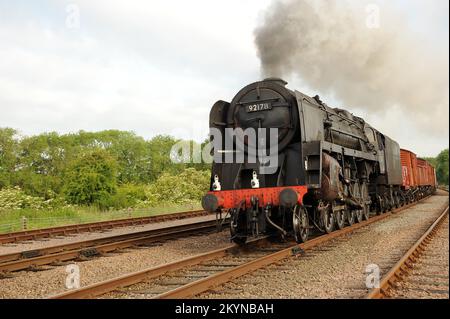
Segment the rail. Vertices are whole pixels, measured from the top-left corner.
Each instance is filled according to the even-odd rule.
[[[286,247],[281,248],[272,253],[264,253],[264,250],[242,248],[235,245],[231,245],[224,248],[156,267],[110,279],[105,281],[49,297],[55,299],[92,298],[145,281],[166,275],[173,272],[183,272],[188,267],[199,267],[197,271],[202,271],[206,268],[211,269],[211,265],[226,269],[209,273],[204,276],[194,276],[196,280],[183,283],[174,289],[172,283],[167,291],[153,294],[152,298],[185,298],[193,296],[253,271],[294,255],[302,254],[302,252],[347,234],[388,217],[393,213],[398,213],[415,205],[428,197],[420,201],[393,210],[384,214],[375,216],[366,221],[353,225],[326,235],[322,235],[301,244],[290,244]],[[243,258],[245,261],[236,265],[232,262],[227,261],[227,257],[234,258]],[[259,245],[265,242],[266,238],[255,242]],[[265,247],[267,252],[274,245],[272,244]],[[181,278],[183,274],[176,273],[176,277]],[[259,253],[263,256],[253,256]],[[255,245],[254,241],[249,245]],[[212,264],[204,264],[212,261]]]
[[[436,220],[427,230],[400,259],[382,279],[380,283],[380,287],[372,289],[366,297],[368,299],[381,299],[387,296],[388,291],[394,287],[396,282],[402,281],[404,277],[412,267],[415,262],[426,249],[428,244],[448,214],[449,208],[448,205]]]
[[[119,227],[142,225],[144,224],[162,222],[172,220],[189,218],[208,215],[208,213],[202,210],[195,210],[197,211],[192,211],[141,217],[137,217],[120,219],[116,219],[104,221],[69,225],[46,228],[39,229],[5,233],[0,233],[0,244],[18,242],[16,241],[33,240],[55,236],[63,236],[76,233],[97,231]],[[10,226],[13,224],[9,224],[6,226]]]
[[[87,258],[130,247],[148,244],[152,242],[172,239],[190,235],[213,231],[217,230],[217,225],[215,220],[198,222],[137,232],[94,239],[75,242],[32,250],[0,255],[0,277],[6,277],[10,272],[29,269],[38,269],[40,266],[58,263],[70,260]]]

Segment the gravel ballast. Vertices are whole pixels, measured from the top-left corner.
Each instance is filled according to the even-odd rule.
[[[449,293],[449,224],[447,215],[446,219],[432,238],[431,242],[427,245],[424,253],[417,259],[412,268],[404,279],[397,283],[395,289],[390,290],[388,294],[389,298],[424,299],[432,298],[435,299],[449,299]]]
[[[71,234],[66,236],[62,236],[38,239],[38,240],[14,243],[11,243],[0,245],[0,255],[30,250],[38,249],[46,247],[66,244],[81,241],[108,237],[118,235],[157,229],[181,225],[188,223],[192,223],[212,220],[215,220],[215,215],[209,215],[207,216],[202,216],[190,218],[173,220],[148,224],[115,228],[102,231],[90,232],[84,232],[77,234]]]
[[[392,266],[435,219],[448,203],[448,196],[434,196],[402,212],[370,225],[353,233],[309,251],[305,255],[289,258],[278,263],[244,276],[196,297],[203,298],[361,298],[369,291],[365,286],[366,275],[365,270],[368,264],[377,264],[381,269],[381,276]],[[157,246],[133,249],[88,261],[73,263],[80,267],[81,287],[129,273],[164,264],[229,245],[229,232],[224,232],[169,241]],[[65,284],[67,275],[65,266],[58,266],[42,272],[18,272],[14,277],[0,280],[0,298],[42,298],[67,291]],[[446,252],[448,259],[448,244]]]
[[[131,249],[111,254],[107,257],[100,257],[87,261],[69,263],[79,265],[80,281],[81,287],[101,281],[113,278],[118,276],[175,261],[211,250],[222,248],[230,244],[229,239],[229,232],[223,231],[224,232],[184,238],[165,242],[152,247],[145,247],[137,249]],[[36,272],[20,272],[14,273],[14,278],[0,279],[0,298],[41,298],[46,297],[67,291],[65,284],[68,273],[66,273],[66,265],[62,266],[52,267],[48,270]]]
[[[433,196],[402,212],[393,215],[388,218],[358,230],[351,234],[306,252],[304,256],[292,257],[278,263],[239,278],[198,296],[198,298],[362,298],[370,291],[366,286],[366,267],[374,264],[378,266],[381,272],[381,277],[390,269],[434,221],[448,204],[448,193],[447,196]],[[438,249],[439,254],[445,255],[448,261],[448,244]]]

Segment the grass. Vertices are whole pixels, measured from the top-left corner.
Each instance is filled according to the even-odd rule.
[[[163,205],[156,207],[141,209],[113,211],[101,211],[97,209],[88,207],[78,208],[63,208],[48,210],[38,210],[26,209],[6,211],[0,211],[0,233],[18,231],[22,230],[22,218],[25,217],[27,221],[27,230],[67,225],[102,221],[118,219],[124,218],[150,216],[201,209],[200,203],[192,203],[194,204],[176,205]]]

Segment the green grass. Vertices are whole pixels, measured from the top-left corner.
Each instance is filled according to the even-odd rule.
[[[150,216],[201,209],[200,203],[180,205],[163,205],[156,207],[141,209],[113,211],[101,211],[97,209],[88,207],[78,208],[63,208],[48,210],[38,210],[26,209],[7,211],[0,211],[0,233],[18,231],[22,230],[22,217],[27,217],[27,230],[67,225],[119,219],[124,218]]]

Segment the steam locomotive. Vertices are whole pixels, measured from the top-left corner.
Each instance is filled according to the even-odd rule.
[[[212,166],[210,190],[202,199],[202,205],[205,210],[221,214],[225,212],[231,219],[230,228],[231,240],[242,245],[250,238],[277,233],[284,237],[293,236],[298,243],[307,241],[313,229],[327,233],[368,219],[372,213],[380,214],[423,197],[434,192],[436,185],[435,169],[426,162],[416,158],[412,152],[401,150],[397,142],[377,130],[360,118],[343,109],[329,107],[317,96],[312,98],[300,92],[288,89],[284,80],[277,78],[269,78],[249,85],[240,90],[231,102],[219,101],[214,104],[210,113],[210,123],[214,160]],[[262,156],[254,156],[259,150],[256,143],[262,140]],[[262,129],[276,129],[275,134],[269,134]],[[249,138],[251,129],[255,132],[256,139]],[[276,149],[276,154],[271,154],[271,149]]]

